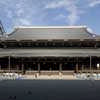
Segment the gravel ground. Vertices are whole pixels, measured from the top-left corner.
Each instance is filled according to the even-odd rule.
[[[0,100],[100,100],[100,82],[99,80],[95,81],[97,80],[3,80],[5,81],[0,81]]]

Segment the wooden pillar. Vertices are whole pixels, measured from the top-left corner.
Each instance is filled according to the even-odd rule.
[[[78,73],[78,62],[76,65],[76,73]]]
[[[38,63],[38,71],[40,74],[40,63]]]
[[[25,74],[24,62],[24,60],[25,59],[21,58],[22,62],[21,71],[22,69],[22,74]]]
[[[0,71],[1,69],[1,64],[0,66]]]
[[[97,64],[97,73],[99,73],[99,69],[100,65],[98,62]]]
[[[59,70],[61,73],[62,69],[62,63],[60,63],[59,66]]]
[[[84,65],[82,65],[82,73],[84,70]]]
[[[62,63],[60,63],[59,66],[59,75],[62,76]]]
[[[16,64],[17,72],[19,71],[19,66],[17,65]]]
[[[77,56],[76,68],[76,72],[77,74],[79,69],[78,66],[79,68],[78,62],[78,58]]]
[[[10,62],[10,55],[8,58],[8,67],[9,73],[11,69]]]
[[[22,64],[22,74],[25,74],[24,68],[24,64]]]
[[[97,41],[95,44],[95,48],[97,48]]]

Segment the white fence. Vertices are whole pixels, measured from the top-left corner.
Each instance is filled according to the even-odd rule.
[[[21,74],[13,73],[1,73],[0,76],[0,80],[13,80],[20,79],[24,79],[24,78]]]
[[[80,73],[78,74],[74,74],[74,76],[76,79],[85,80],[93,79],[96,80],[100,80],[100,74],[90,73],[85,74],[87,73]]]

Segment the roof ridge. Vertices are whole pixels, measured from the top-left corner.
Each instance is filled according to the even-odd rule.
[[[13,27],[18,29],[19,28],[87,28],[87,26],[83,25],[85,26],[17,26]]]

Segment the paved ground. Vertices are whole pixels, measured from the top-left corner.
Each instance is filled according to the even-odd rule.
[[[100,100],[100,81],[88,80],[17,80],[13,81],[9,80],[10,81],[6,80],[8,81],[1,81],[0,84],[0,100]]]

